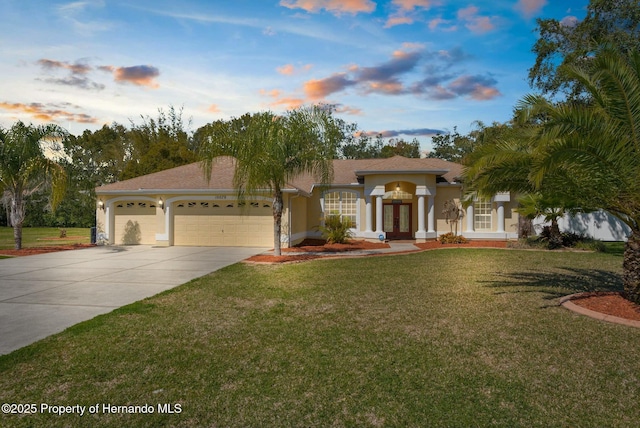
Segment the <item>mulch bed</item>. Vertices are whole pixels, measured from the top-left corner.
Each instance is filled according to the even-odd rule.
[[[376,249],[390,248],[389,244],[382,242],[372,242],[357,240],[348,241],[346,244],[328,244],[326,241],[318,239],[305,239],[304,241],[294,247],[282,249],[283,252],[328,252],[332,253],[352,251]]]
[[[438,241],[428,241],[424,243],[419,243],[413,244],[417,247],[424,250],[428,249],[451,248],[507,248],[508,241],[479,240],[475,240],[462,244],[443,244]]]
[[[23,248],[19,250],[12,249],[0,250],[0,255],[9,256],[24,256],[54,252],[79,249],[82,248],[86,248],[95,246],[95,244],[73,244],[69,245],[49,246],[37,247]]]
[[[586,293],[571,299],[571,302],[577,305],[596,312],[630,320],[640,321],[640,305],[634,303],[624,298],[620,292],[596,292],[592,293]]]

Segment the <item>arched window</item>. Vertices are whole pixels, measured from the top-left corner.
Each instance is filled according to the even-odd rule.
[[[358,196],[355,192],[345,191],[338,191],[334,192],[329,192],[324,195],[324,215],[339,214],[343,220],[349,218],[353,227],[356,227],[357,221],[357,202]]]

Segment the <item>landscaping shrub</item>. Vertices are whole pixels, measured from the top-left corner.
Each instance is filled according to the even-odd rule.
[[[451,232],[440,235],[438,239],[441,244],[462,244],[469,243],[467,239],[460,235],[456,235],[452,232]]]
[[[320,225],[320,230],[327,243],[333,243],[342,244],[352,237],[351,229],[353,226],[349,218],[343,218],[338,214],[331,214],[324,217],[324,225]]]

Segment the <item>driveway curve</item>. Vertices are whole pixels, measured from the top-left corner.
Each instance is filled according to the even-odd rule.
[[[105,246],[5,259],[0,259],[0,354],[5,354],[65,329],[75,324],[174,287],[267,250],[266,248],[220,247],[155,247],[142,246]]]

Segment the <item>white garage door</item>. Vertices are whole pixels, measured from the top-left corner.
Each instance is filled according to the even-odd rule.
[[[273,220],[271,202],[258,201],[246,202],[244,206],[240,206],[237,201],[224,201],[177,201],[174,206],[174,245],[221,246],[273,246]]]
[[[151,245],[156,243],[155,235],[156,233],[156,209],[155,204],[144,201],[124,201],[115,203],[115,238],[116,244],[134,245],[137,244],[146,244]]]

